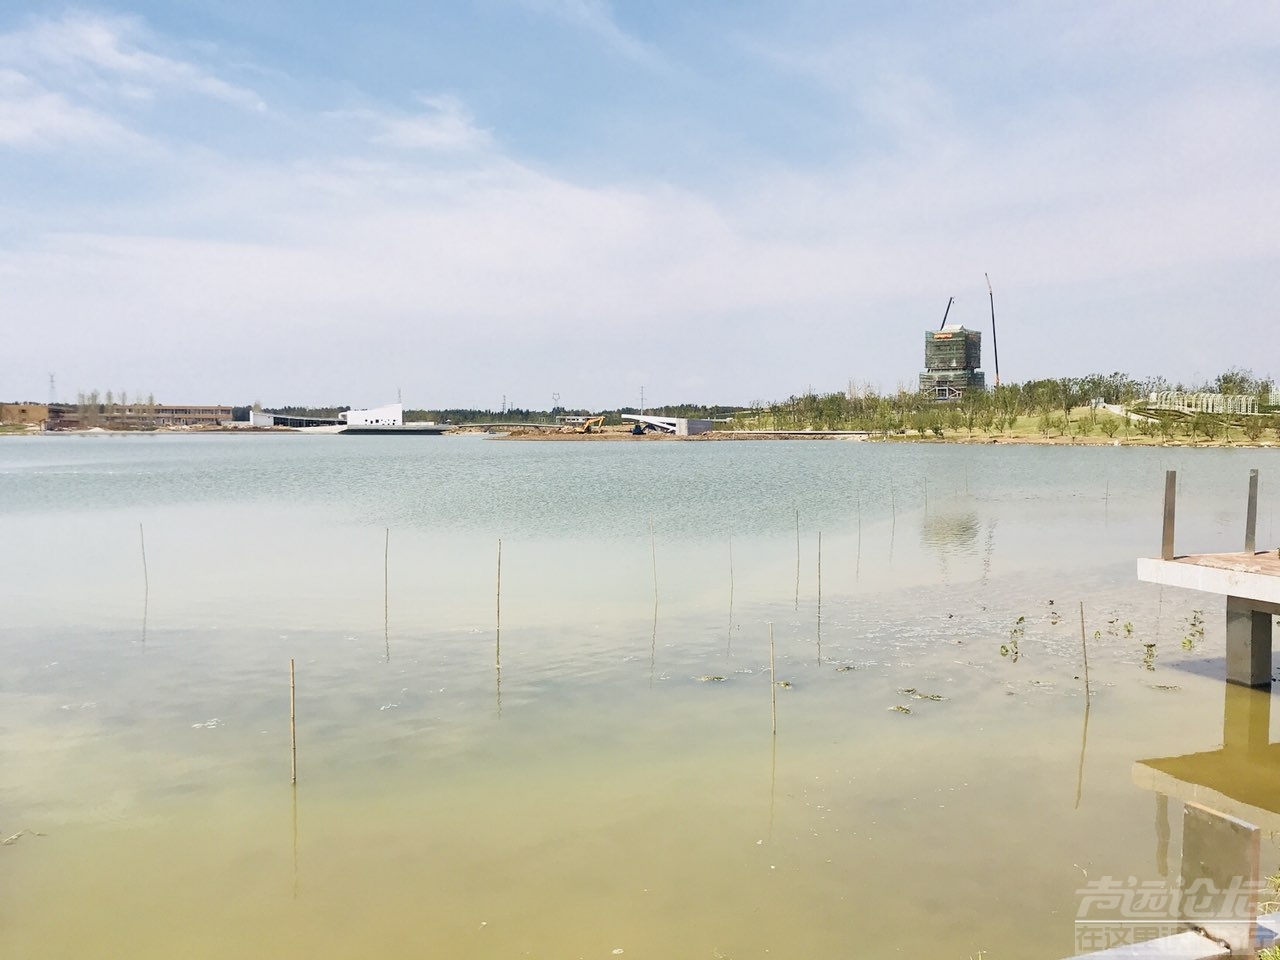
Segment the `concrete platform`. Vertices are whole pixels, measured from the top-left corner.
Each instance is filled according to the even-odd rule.
[[[1250,600],[1255,609],[1271,608],[1271,612],[1280,614],[1280,558],[1274,550],[1256,553],[1228,553],[1179,556],[1169,560],[1143,558],[1137,559],[1137,576],[1143,581]]]

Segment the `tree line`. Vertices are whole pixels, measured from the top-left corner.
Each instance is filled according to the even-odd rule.
[[[1121,433],[1170,438],[1177,435],[1215,439],[1236,428],[1255,441],[1268,429],[1280,430],[1280,409],[1271,403],[1272,380],[1234,367],[1201,385],[1174,384],[1162,377],[1136,378],[1120,373],[1034,380],[967,392],[958,402],[940,403],[916,391],[902,388],[893,393],[881,393],[871,387],[824,394],[807,393],[757,407],[734,418],[738,429],[793,430],[855,430],[884,434],[914,434],[940,437],[949,432],[1003,434],[1030,419],[1043,437],[1103,434],[1112,438]],[[1256,396],[1261,416],[1188,415],[1149,406],[1148,396],[1162,391],[1223,393]]]

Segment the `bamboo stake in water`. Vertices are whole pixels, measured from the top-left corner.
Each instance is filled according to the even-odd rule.
[[[296,785],[297,781],[296,744],[295,684],[295,662],[292,657],[289,664],[290,674],[290,721],[291,743],[291,782]]]
[[[145,536],[142,522],[140,522],[139,527],[141,554],[144,577],[144,598],[149,596],[149,579],[145,548]]]
[[[860,488],[857,495],[857,548],[856,557],[855,582],[860,578],[860,566],[862,534],[861,497],[860,498]]]
[[[497,545],[496,593],[496,623],[495,646],[495,664],[500,670],[500,643],[501,621],[501,574],[502,542],[499,538]]]
[[[1080,602],[1080,623],[1083,661],[1084,679],[1086,698],[1090,696],[1089,670],[1085,622],[1083,602]]]
[[[731,649],[733,625],[734,591],[734,570],[733,559],[732,538],[730,535],[729,540],[729,569],[730,579],[729,602],[729,625],[728,629],[727,654],[731,654]]]
[[[141,553],[144,576],[144,609],[142,621],[141,643],[145,646],[147,634],[149,603],[149,580],[145,549],[145,536],[142,523],[140,521],[139,528]]]
[[[821,616],[822,584],[822,534],[819,529],[817,536],[817,652],[818,664],[820,667],[822,662],[821,641],[821,628],[822,620]]]
[[[891,532],[889,554],[889,560],[892,564],[896,539],[896,492],[892,480],[890,485],[891,501]]]
[[[388,663],[390,658],[389,641],[389,528],[386,527],[384,543],[384,642],[386,659]]]
[[[1084,765],[1085,761],[1091,702],[1087,654],[1087,643],[1085,629],[1083,603],[1080,603],[1082,648],[1084,663],[1085,705],[1082,728],[1082,740],[1079,758],[1077,776],[1077,787],[1075,801],[1075,809],[1079,808],[1082,798]]]
[[[795,514],[796,540],[796,567],[795,590],[795,609],[798,610],[798,604],[800,588],[801,566],[801,539],[800,532],[799,511],[796,507]]]
[[[772,622],[769,626],[770,656],[771,698],[772,733],[776,738],[776,692],[777,686],[776,679],[774,635]]]
[[[650,517],[651,547],[651,552],[653,583],[654,588],[655,608],[658,600],[658,580],[656,556],[656,536],[653,519]]]

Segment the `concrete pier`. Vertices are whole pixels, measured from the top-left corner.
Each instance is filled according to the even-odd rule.
[[[1143,581],[1220,595],[1226,597],[1226,678],[1229,682],[1254,687],[1270,686],[1272,679],[1273,616],[1280,615],[1280,550],[1256,551],[1256,534],[1258,479],[1257,470],[1250,472],[1245,522],[1244,551],[1237,553],[1205,554],[1177,556],[1174,551],[1174,532],[1176,473],[1170,470],[1166,477],[1161,558],[1142,558],[1137,561],[1137,576]]]
[[[1192,555],[1166,560],[1144,558],[1137,560],[1137,576],[1143,581],[1220,595],[1226,597],[1226,678],[1229,682],[1256,687],[1270,685],[1272,678],[1273,617],[1280,614],[1280,557],[1273,551],[1265,554],[1255,553]]]

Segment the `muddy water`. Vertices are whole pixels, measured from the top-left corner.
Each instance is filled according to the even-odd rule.
[[[138,437],[9,439],[0,452],[0,835],[32,830],[0,849],[0,954],[17,957],[779,957],[920,955],[1061,956],[1072,952],[1078,889],[1088,877],[1158,879],[1178,853],[1161,847],[1156,794],[1134,782],[1136,761],[1213,750],[1223,740],[1222,603],[1135,582],[1132,558],[1156,548],[1163,470],[1180,470],[1180,546],[1237,549],[1249,467],[1264,468],[1259,540],[1275,540],[1268,452],[896,446],[860,443],[524,444],[466,438]],[[299,785],[289,786],[288,659],[298,664]],[[1078,617],[1083,600],[1093,685],[1086,728]],[[769,623],[778,649],[778,736],[770,736]],[[500,670],[495,595],[498,539],[503,540]],[[1280,850],[1268,837],[1263,868],[1274,869]]]

